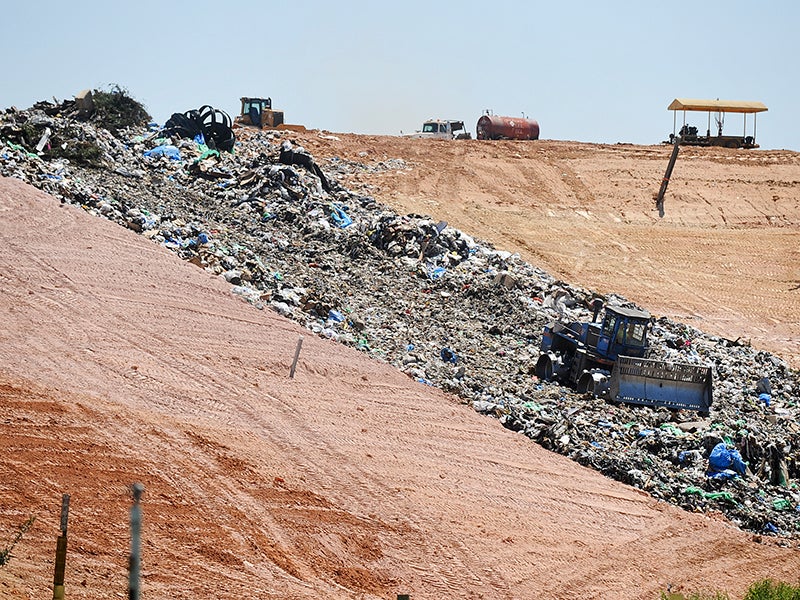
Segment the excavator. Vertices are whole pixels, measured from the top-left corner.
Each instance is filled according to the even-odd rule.
[[[647,311],[617,306],[606,306],[602,321],[597,321],[603,302],[595,301],[592,322],[551,323],[544,327],[540,354],[535,367],[535,375],[545,381],[558,381],[575,387],[579,393],[588,393],[616,402],[696,411],[702,416],[708,416],[712,402],[712,371],[710,366],[659,361],[646,358],[649,350],[647,336],[652,316]]]

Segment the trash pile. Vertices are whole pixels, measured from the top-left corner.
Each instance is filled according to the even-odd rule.
[[[334,158],[320,164],[293,139],[291,131],[240,129],[228,152],[207,146],[205,137],[175,131],[177,116],[169,126],[119,130],[118,134],[38,106],[28,110],[10,109],[0,116],[0,175],[18,178],[67,203],[72,203],[150,238],[201,268],[225,278],[233,292],[257,308],[275,310],[313,331],[394,365],[420,384],[439,387],[551,450],[686,510],[721,513],[747,531],[779,537],[783,544],[800,537],[800,424],[800,375],[775,355],[662,318],[654,319],[650,339],[652,358],[713,366],[714,401],[708,418],[693,413],[611,403],[535,377],[534,370],[544,325],[552,320],[591,321],[595,293],[558,280],[520,258],[426,216],[398,214],[372,197],[345,189],[339,181],[346,175],[378,169],[399,170],[411,167],[397,158],[377,166]],[[54,151],[52,141],[93,148],[90,162]],[[634,306],[623,298],[613,294],[601,298],[607,305]]]

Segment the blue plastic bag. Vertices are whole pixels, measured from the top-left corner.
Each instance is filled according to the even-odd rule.
[[[714,447],[709,457],[709,475],[712,476],[728,471],[732,471],[736,474],[743,475],[746,471],[747,467],[738,451],[727,448],[726,444],[721,442]]]
[[[334,221],[340,228],[344,228],[348,226],[353,223],[352,219],[348,216],[343,207],[336,204],[331,204],[332,214],[331,212],[331,217]]]
[[[333,321],[339,323],[344,322],[345,318],[341,312],[331,309],[328,314],[328,320]]]
[[[161,145],[144,152],[144,156],[149,157],[154,157],[165,156],[173,160],[180,160],[181,157],[179,149],[175,146],[171,145]]]
[[[444,267],[438,266],[429,266],[428,268],[427,275],[430,280],[434,281],[439,279],[445,274],[446,270]]]

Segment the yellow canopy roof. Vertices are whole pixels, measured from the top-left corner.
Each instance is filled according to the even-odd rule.
[[[707,100],[701,99],[676,98],[668,107],[668,110],[701,111],[726,112],[737,113],[755,113],[769,110],[763,103],[754,101]]]

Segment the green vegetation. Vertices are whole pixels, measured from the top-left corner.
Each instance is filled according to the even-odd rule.
[[[36,518],[32,516],[19,527],[18,531],[9,546],[4,549],[0,550],[0,566],[5,566],[9,561],[12,555],[11,554],[12,550],[22,537],[31,527]]]
[[[53,158],[64,158],[75,164],[91,167],[97,167],[101,166],[102,150],[96,144],[90,141],[69,139],[61,144],[56,144],[47,152],[47,156]]]
[[[23,145],[27,149],[33,149],[36,145],[41,136],[44,131],[44,126],[40,127],[36,127],[28,123],[24,123],[19,126],[18,139],[17,141]]]
[[[800,600],[800,586],[794,586],[781,582],[775,582],[770,579],[766,579],[755,583],[750,586],[743,600]],[[716,592],[711,594],[699,593],[694,593],[687,595],[677,593],[661,592],[661,600],[730,600],[729,594],[722,592]]]
[[[698,593],[694,593],[687,595],[676,593],[662,592],[661,595],[660,600],[731,600],[727,593],[717,592],[712,594]]]
[[[128,127],[144,125],[151,119],[143,105],[131,97],[127,90],[116,84],[111,84],[108,91],[98,90],[93,90],[92,94],[95,110],[91,121],[108,130],[116,136],[120,130]]]
[[[791,585],[781,582],[774,582],[770,579],[766,579],[750,586],[744,600],[800,600],[800,587]]]

